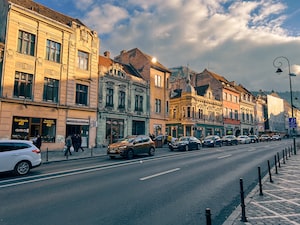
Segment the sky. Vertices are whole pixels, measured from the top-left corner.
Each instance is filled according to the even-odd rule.
[[[85,25],[98,33],[100,40],[100,56],[106,51],[110,52],[111,58],[119,55],[120,51],[138,48],[146,54],[156,57],[159,62],[168,68],[183,66],[187,66],[193,71],[202,72],[205,68],[224,77],[228,80],[241,84],[250,91],[290,91],[289,78],[289,72],[297,75],[291,77],[293,91],[300,91],[300,0],[166,0],[46,0],[33,0],[36,2],[62,13],[82,21]],[[282,73],[278,76],[274,62],[276,66],[281,65]]]

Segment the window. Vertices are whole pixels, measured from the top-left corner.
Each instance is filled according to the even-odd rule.
[[[78,67],[83,70],[88,70],[88,65],[89,57],[88,53],[80,51],[78,51]]]
[[[155,75],[155,86],[158,87],[162,87],[161,82],[161,76],[157,75]]]
[[[60,62],[61,48],[61,44],[50,40],[47,40],[46,51],[46,59],[52,61],[59,63]]]
[[[233,119],[238,120],[238,110],[235,110],[234,113],[235,114],[235,118]]]
[[[119,108],[125,108],[125,92],[124,91],[120,91],[119,94]]]
[[[200,109],[198,111],[198,117],[199,119],[203,119],[203,111],[204,110]]]
[[[45,77],[44,80],[44,85],[43,100],[46,101],[53,102],[57,103],[58,101],[58,97],[59,81],[55,79]]]
[[[176,119],[176,109],[173,109],[173,119]]]
[[[31,74],[24,73],[20,72],[16,72],[15,76],[14,87],[14,97],[29,99],[33,98],[32,97],[32,91],[33,79],[33,75]]]
[[[87,105],[88,95],[88,86],[80,84],[76,84],[76,104],[83,105]]]
[[[19,31],[18,42],[18,52],[20,53],[29,55],[34,56],[35,48],[35,35],[33,34],[28,33],[24,31]]]
[[[107,88],[106,99],[106,106],[113,107],[113,92],[114,92],[112,88]]]
[[[166,113],[169,113],[169,101],[166,101]]]
[[[191,108],[189,107],[187,107],[187,117],[190,118],[191,116]]]
[[[159,99],[155,99],[155,111],[156,113],[160,113],[161,111],[161,100]]]
[[[137,95],[135,97],[135,111],[137,111],[142,112],[143,110],[143,96]]]

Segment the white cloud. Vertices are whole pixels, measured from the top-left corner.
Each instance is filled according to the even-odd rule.
[[[207,67],[213,71],[228,78],[242,84],[250,90],[269,89],[277,90],[288,89],[279,78],[274,79],[274,68],[272,62],[278,55],[284,55],[295,61],[300,58],[298,52],[300,41],[299,37],[289,36],[289,32],[282,27],[287,17],[284,13],[287,7],[278,0],[235,1],[229,0],[150,0],[129,0],[125,2],[114,4],[112,2],[103,4],[102,1],[92,3],[92,0],[87,0],[88,4],[92,6],[92,10],[87,12],[83,19],[85,24],[96,30],[102,37],[105,33],[108,37],[101,40],[101,52],[109,50],[112,56],[117,55],[122,50],[137,47],[149,54],[155,55],[162,64],[169,67],[189,64],[192,69],[200,72]],[[300,81],[294,80],[300,88]]]

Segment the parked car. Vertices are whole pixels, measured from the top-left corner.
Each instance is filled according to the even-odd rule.
[[[0,172],[5,172],[12,171],[18,175],[24,175],[28,173],[32,168],[40,166],[42,162],[41,155],[41,151],[34,145],[32,141],[22,140],[0,140]]]
[[[279,135],[272,135],[271,139],[275,141],[281,141],[281,136]]]
[[[262,134],[259,139],[261,142],[268,141],[272,140],[271,139],[271,137],[270,136],[266,134]]]
[[[203,141],[203,146],[209,147],[213,147],[217,146],[221,147],[222,145],[222,139],[217,135],[208,135],[210,136],[206,136]]]
[[[226,135],[222,137],[222,144],[225,145],[223,144],[228,145],[236,145],[238,144],[238,140],[237,140],[236,136],[232,135]]]
[[[172,151],[176,150],[187,151],[195,149],[197,150],[198,149],[200,150],[202,146],[202,144],[200,140],[195,137],[191,136],[184,136],[182,137],[181,137],[176,141],[169,143],[169,149]]]
[[[250,144],[251,143],[251,139],[246,135],[241,135],[237,137],[238,140],[240,144]]]
[[[251,139],[251,143],[258,143],[259,141],[259,139],[257,135],[250,135],[248,137]]]
[[[107,149],[107,155],[111,158],[115,158],[116,156],[120,156],[124,158],[131,159],[136,155],[141,154],[147,154],[152,157],[155,153],[155,144],[154,142],[149,136],[145,135],[135,135],[133,136],[129,136],[115,143],[110,144]]]

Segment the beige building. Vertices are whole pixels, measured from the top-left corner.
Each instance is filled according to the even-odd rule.
[[[82,147],[94,147],[96,140],[98,77],[98,59],[99,39],[97,33],[86,26],[80,21],[52,10],[32,1],[22,0],[5,0],[0,2],[1,15],[0,22],[0,42],[5,43],[3,65],[1,76],[0,105],[0,138],[30,139],[39,133],[42,137],[42,149],[62,149],[66,135],[78,134],[82,135]]]
[[[130,64],[142,75],[143,79],[149,83],[150,87],[150,98],[147,104],[147,109],[150,113],[149,130],[150,133],[155,135],[161,134],[165,134],[169,132],[166,128],[166,124],[169,118],[169,79],[171,72],[167,68],[157,61],[152,57],[144,53],[138,49],[135,48],[128,51],[122,51],[119,56],[115,57],[115,60],[123,63]]]

